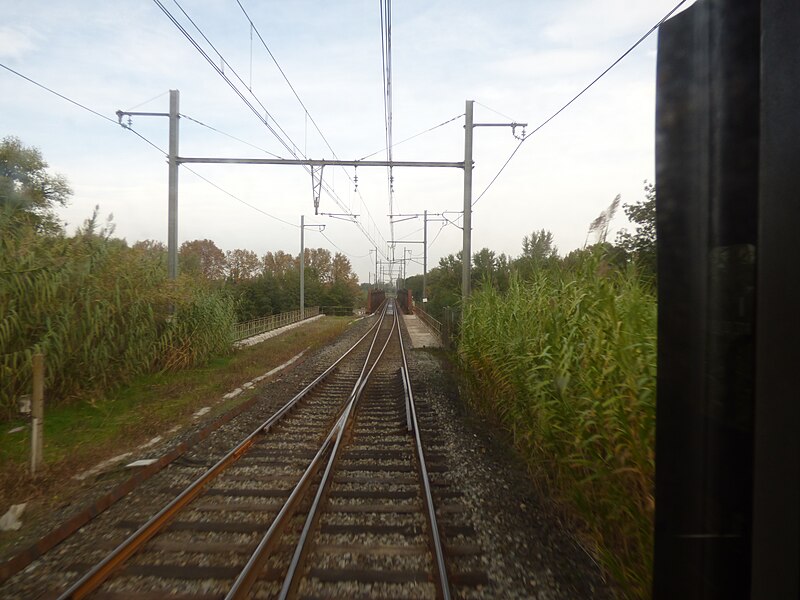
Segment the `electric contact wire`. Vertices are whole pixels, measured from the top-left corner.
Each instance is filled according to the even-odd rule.
[[[381,47],[382,53],[382,63],[384,98],[384,120],[387,160],[391,163],[392,157],[392,101],[391,78],[391,11],[390,0],[380,0]],[[389,203],[389,214],[394,214],[393,203],[393,173],[391,167],[387,167],[387,187]],[[394,240],[394,224],[390,219],[390,239]]]
[[[80,108],[106,120],[116,125],[119,125],[118,121],[102,114],[76,101],[71,99],[36,81],[9,67],[4,64],[0,63],[0,67],[1,67],[23,79],[74,105]]]
[[[344,250],[334,242],[322,231],[318,231],[315,233],[319,233],[323,237],[340,252],[344,255],[350,258],[357,259],[362,259],[367,257],[371,254],[368,253],[363,255],[357,255],[349,253]]]
[[[216,63],[206,51],[200,45],[189,32],[165,6],[160,0],[153,1],[214,69],[266,127],[280,142],[293,157],[297,158],[297,154],[284,139],[270,124],[268,120],[271,119],[286,137],[295,149],[299,150],[296,145],[280,126],[274,118],[260,101],[255,94],[250,93],[264,111],[266,116],[262,116],[258,109],[246,98],[244,94]],[[221,54],[178,2],[173,0],[175,4],[222,61],[223,65],[227,66],[245,88],[246,85],[236,71]]]
[[[242,4],[240,0],[237,0],[237,3],[251,27],[251,37],[254,30],[262,45],[272,60],[304,111],[307,120],[310,120],[316,130],[335,159],[339,158],[337,154],[295,89],[291,82],[269,47],[251,17]],[[377,224],[363,199],[363,197],[359,191],[358,193],[368,218],[374,225],[379,236],[386,241],[380,233]],[[345,168],[341,167],[351,183],[355,185],[354,181]],[[372,237],[365,233],[365,234],[372,243]],[[325,190],[331,196],[331,191]]]
[[[482,198],[504,170],[518,151],[524,142],[544,127],[578,99],[654,32],[688,0],[681,0],[660,20],[654,25],[609,66],[558,110],[540,124],[532,131],[522,138],[508,158],[497,173],[486,187],[481,193],[472,203],[472,207]]]
[[[267,128],[280,142],[293,157],[298,158],[298,153],[304,158],[298,147],[287,133],[281,127],[254,93],[250,90],[250,93],[258,104],[263,108],[266,115],[273,120],[278,128],[285,136],[294,149],[283,139],[246,97],[243,93],[215,62],[193,37],[169,11],[160,0],[153,1],[195,48]],[[176,5],[222,61],[245,87],[246,85],[235,69],[227,61],[178,2],[173,0]],[[331,188],[323,180],[321,187],[343,211],[348,212],[342,202]],[[355,218],[356,225],[373,245],[377,245],[375,241]],[[308,166],[304,166],[306,172],[310,174],[311,170]]]
[[[244,96],[235,84],[225,74],[199,45],[188,32],[163,5],[159,0],[153,0],[184,35],[206,59],[217,72],[251,109],[288,151],[293,157],[298,158],[298,152],[302,158],[306,158],[300,151],[298,146],[269,113],[264,105],[250,89],[250,93],[257,102],[285,136],[295,149],[290,148],[287,144],[268,123]],[[176,5],[215,52],[223,63],[232,71],[241,84],[247,86],[236,71],[222,55],[194,21],[176,0],[172,0]],[[342,210],[352,215],[343,204],[336,193],[322,180],[321,187],[327,193]],[[375,246],[375,241],[354,216],[354,222],[371,243]],[[311,170],[308,166],[304,166],[306,172],[310,174]]]
[[[393,148],[394,148],[406,142],[421,136],[432,131],[459,119],[465,116],[465,112],[454,117],[411,136],[393,144]],[[365,160],[387,150],[387,148],[383,148],[378,150],[357,160]]]
[[[277,159],[284,159],[282,157],[247,141],[214,127],[182,113],[181,112],[180,116],[201,126],[202,126],[229,138],[237,141],[262,152]]]
[[[74,105],[111,123],[115,126],[120,126],[119,122],[104,115],[24,75],[0,63],[0,67],[2,67],[23,79]],[[185,165],[180,165],[185,169],[220,191],[247,206],[268,217],[296,228],[299,226],[268,213],[248,203]],[[166,157],[169,154],[162,148],[131,127],[123,125],[122,127],[131,132],[147,144]]]

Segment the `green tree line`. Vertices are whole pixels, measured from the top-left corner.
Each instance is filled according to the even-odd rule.
[[[80,400],[100,400],[106,391],[144,372],[183,369],[231,351],[234,322],[299,308],[299,272],[297,259],[283,252],[269,253],[259,259],[252,251],[238,249],[225,253],[209,240],[186,241],[180,249],[180,275],[175,282],[167,278],[165,245],[149,240],[132,244],[115,237],[112,217],[101,223],[98,209],[71,236],[57,218],[57,209],[68,202],[72,192],[64,176],[51,174],[40,152],[9,136],[0,143],[0,421],[15,416],[17,399],[31,390],[31,355],[40,351],[46,355],[48,401],[57,404]],[[306,254],[306,304],[353,306],[360,293],[347,257],[321,249],[307,249]]]

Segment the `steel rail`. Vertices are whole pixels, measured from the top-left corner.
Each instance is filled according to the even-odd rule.
[[[401,379],[403,386],[404,392],[404,396],[406,415],[406,421],[407,429],[410,433],[412,430],[412,424],[411,417],[410,400],[409,385],[407,380],[405,371],[404,367],[401,367],[399,372],[400,372]]]
[[[338,424],[338,430],[335,443],[327,462],[326,469],[322,477],[313,502],[308,514],[280,592],[278,598],[284,600],[296,591],[299,581],[296,577],[299,567],[306,556],[308,551],[308,542],[310,534],[318,522],[320,513],[319,508],[327,491],[335,465],[338,461],[340,451],[345,434],[353,424],[351,417],[355,412],[355,408],[368,381],[389,344],[396,328],[399,332],[398,316],[395,310],[393,324],[385,343],[371,369],[350,401]]]
[[[59,596],[57,600],[81,599],[92,593],[123,563],[169,523],[175,515],[198,496],[202,492],[203,488],[250,449],[258,436],[267,432],[306,395],[323,380],[375,330],[376,337],[386,312],[385,306],[378,321],[326,370],[289,401],[207,471],[193,482],[168,504],[120,544],[116,548]],[[369,353],[365,362],[369,360]],[[373,339],[370,352],[374,343]]]
[[[408,396],[408,404],[411,412],[410,419],[413,426],[419,470],[419,474],[424,491],[424,498],[428,523],[430,529],[433,546],[432,550],[435,558],[435,568],[437,572],[440,597],[444,600],[451,600],[450,585],[444,558],[443,546],[439,532],[428,472],[425,460],[411,384],[402,333],[398,330],[400,341],[401,355],[404,369],[403,374],[406,379],[404,383]]]
[[[309,513],[310,519],[316,511],[321,492],[324,488],[331,468],[332,461],[336,456],[341,442],[342,432],[354,405],[383,354],[394,330],[394,323],[386,342],[365,376],[366,366],[372,353],[379,331],[375,333],[370,347],[369,354],[358,380],[349,396],[341,415],[328,433],[319,450],[273,521],[225,597],[225,600],[241,600],[249,597],[250,591],[288,522],[305,494],[313,476],[319,471],[323,457],[332,443],[334,444],[330,454],[322,481],[319,485],[317,495]],[[298,546],[305,543],[308,527],[304,527]],[[382,317],[386,314],[387,303],[384,307]]]

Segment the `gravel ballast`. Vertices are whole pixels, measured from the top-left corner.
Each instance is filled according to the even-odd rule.
[[[441,500],[454,514],[463,515],[475,530],[482,551],[474,567],[488,572],[489,584],[469,591],[468,598],[612,598],[610,589],[597,566],[575,541],[576,537],[559,521],[555,507],[537,492],[521,460],[510,450],[507,438],[471,415],[459,392],[458,381],[443,352],[410,349],[408,359],[415,398],[436,434],[426,451],[433,463],[446,465],[446,470],[432,474],[433,481],[460,490],[458,500]],[[373,320],[367,318],[354,324],[337,341],[305,358],[304,362],[261,385],[254,405],[194,446],[172,466],[151,477],[90,524],[0,586],[0,598],[35,598],[75,579],[65,565],[91,563],[124,535],[117,524],[121,521],[147,517],[167,491],[188,482],[200,466],[215,460],[299,390],[366,330]],[[193,431],[184,431],[142,454],[141,459],[159,455],[189,437]],[[367,478],[375,474],[355,469],[362,461],[355,455],[339,489],[348,489],[347,479]],[[208,542],[247,543],[251,535],[231,534],[208,536]],[[86,503],[106,489],[102,477],[87,489]],[[352,518],[347,512],[331,515],[331,524],[346,523]],[[392,588],[374,586],[375,597],[392,597]],[[128,580],[128,586],[136,582],[146,590],[145,578],[139,575]],[[181,591],[201,593],[211,590],[199,582],[196,589]],[[53,515],[52,526],[57,527],[67,514]],[[241,512],[243,522],[256,518],[247,512]],[[392,439],[388,434],[382,441],[387,449]],[[398,475],[397,489],[404,489],[402,477]],[[274,587],[273,582],[265,582],[263,592]],[[262,483],[267,487],[280,487],[279,482]],[[249,478],[247,466],[238,475]],[[380,522],[384,517],[379,511],[373,518]],[[219,556],[219,564],[226,564],[225,556]],[[196,430],[208,424],[199,421]],[[392,457],[382,459],[391,466]],[[341,504],[335,497],[331,504]],[[191,511],[184,518],[195,517]],[[373,499],[363,503],[380,503]]]
[[[507,438],[484,421],[470,416],[470,411],[460,393],[457,379],[443,352],[424,349],[410,350],[408,358],[415,400],[421,404],[429,404],[439,428],[436,442],[445,446],[435,450],[443,455],[449,467],[448,478],[461,489],[484,553],[485,566],[490,576],[490,584],[484,591],[485,598],[512,598],[561,599],[612,598],[611,587],[604,580],[600,569],[578,544],[574,535],[559,521],[554,505],[537,492],[521,459],[509,446]]]

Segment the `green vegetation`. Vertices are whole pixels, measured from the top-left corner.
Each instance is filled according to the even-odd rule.
[[[255,387],[230,400],[220,401],[224,394],[284,363],[301,352],[309,352],[328,343],[344,331],[353,318],[326,317],[264,342],[177,372],[161,372],[139,375],[129,384],[108,393],[101,403],[84,400],[56,406],[47,405],[44,426],[44,457],[46,469],[35,481],[28,477],[27,463],[30,445],[28,427],[11,434],[6,432],[24,424],[20,419],[5,423],[0,434],[0,506],[22,502],[31,502],[26,511],[25,527],[35,522],[37,515],[46,513],[52,504],[61,505],[71,489],[79,485],[70,477],[75,473],[90,468],[110,456],[115,456],[140,446],[157,435],[163,435],[174,427],[193,423],[192,414],[202,407],[212,406],[206,418],[223,412],[248,400],[259,389]],[[0,554],[16,537],[0,536]]]
[[[229,350],[235,314],[233,300],[223,292],[210,289],[184,278],[172,285],[158,262],[110,237],[108,230],[96,231],[96,214],[73,236],[41,234],[13,214],[0,214],[0,272],[3,282],[0,295],[0,411],[7,419],[14,413],[16,397],[31,390],[30,356],[37,351],[46,355],[46,387],[53,404],[66,403],[78,397],[95,397],[141,373],[157,370],[175,370],[192,366]]]
[[[515,259],[484,248],[473,255],[473,294],[467,306],[461,307],[461,254],[446,256],[428,275],[428,311],[441,320],[447,306],[462,315],[456,353],[472,390],[471,401],[477,410],[507,429],[530,467],[533,478],[580,524],[586,535],[587,545],[619,586],[620,595],[630,598],[649,598],[652,560],[654,496],[653,492],[656,382],[655,189],[645,184],[645,201],[622,207],[636,227],[635,233],[620,232],[617,246],[607,241],[609,224],[621,200],[619,196],[590,225],[587,241],[594,238],[595,244],[559,257],[550,231],[534,231],[523,239],[521,254]],[[408,286],[419,300],[422,281],[409,277]]]
[[[98,210],[71,236],[56,219],[56,208],[67,203],[71,192],[64,177],[50,174],[39,152],[10,137],[0,142],[0,422],[14,417],[19,397],[31,391],[31,354],[45,353],[47,395],[50,408],[87,400],[100,402],[110,391],[144,373],[174,371],[200,365],[215,357],[226,356],[231,350],[233,323],[299,308],[298,259],[280,251],[259,258],[251,251],[239,249],[224,253],[210,239],[185,242],[180,250],[181,275],[176,282],[166,279],[166,247],[149,239],[128,246],[127,241],[113,237],[114,227],[110,217],[105,224],[98,223]],[[321,249],[306,249],[306,305],[353,306],[358,296],[357,281],[347,257]]]
[[[225,289],[236,299],[236,313],[239,322],[299,309],[299,262],[298,257],[282,251],[268,252],[260,259],[253,251],[238,249],[224,253],[212,240],[195,240],[184,243],[180,248],[179,261],[181,272],[197,280],[201,280],[216,288]],[[306,248],[304,276],[306,306],[331,306],[353,308],[361,297],[356,277],[346,256],[338,252],[332,255],[329,250],[322,248]]]
[[[647,597],[652,555],[656,342],[656,298],[634,270],[612,271],[597,257],[574,269],[540,271],[525,283],[515,279],[504,296],[488,285],[476,292],[464,312],[458,354],[471,377],[480,407],[509,429],[537,479],[548,481],[549,489],[570,506],[587,526],[603,564],[632,597]]]

